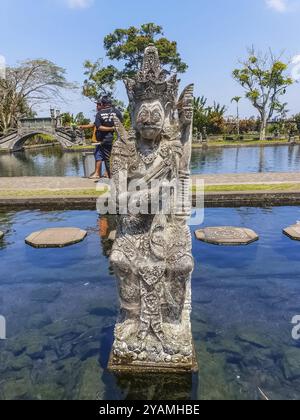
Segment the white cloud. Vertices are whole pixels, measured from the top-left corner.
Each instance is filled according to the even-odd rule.
[[[300,81],[300,55],[297,55],[293,57],[291,63],[293,67],[292,68],[292,78],[297,81]]]
[[[82,9],[90,7],[93,3],[94,0],[67,0],[67,3],[70,8],[75,9]]]
[[[278,12],[283,13],[287,11],[289,7],[288,0],[266,0],[267,6],[272,9]]]

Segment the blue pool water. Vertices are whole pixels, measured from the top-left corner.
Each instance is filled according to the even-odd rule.
[[[300,145],[293,146],[252,147],[238,148],[235,147],[227,148],[194,149],[192,155],[192,172],[195,174],[211,174],[234,173],[281,172],[298,172],[300,169]]]
[[[300,207],[283,207],[263,209],[248,208],[232,209],[206,209],[204,225],[229,225],[250,227],[260,235],[260,241],[245,247],[219,247],[194,241],[193,249],[196,265],[193,277],[193,330],[200,370],[197,376],[129,376],[115,377],[105,370],[113,338],[113,329],[118,309],[115,280],[110,268],[108,258],[112,243],[107,238],[109,231],[115,228],[113,219],[99,221],[94,211],[32,212],[0,213],[0,229],[6,233],[5,238],[0,244],[0,315],[5,315],[7,322],[7,341],[0,341],[0,399],[200,399],[261,399],[260,389],[271,399],[300,399],[300,342],[292,339],[292,318],[300,312],[300,243],[291,240],[282,234],[282,229],[300,220]],[[24,245],[24,238],[33,231],[52,226],[75,226],[89,230],[87,240],[77,245],[62,249],[34,249]]]

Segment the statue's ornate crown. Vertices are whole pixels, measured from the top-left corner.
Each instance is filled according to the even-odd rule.
[[[146,47],[142,68],[133,79],[126,79],[125,82],[131,106],[135,107],[139,103],[145,100],[151,100],[160,99],[165,105],[169,103],[175,107],[178,94],[179,81],[176,74],[167,80],[166,72],[162,69],[157,48],[151,44],[147,49]]]

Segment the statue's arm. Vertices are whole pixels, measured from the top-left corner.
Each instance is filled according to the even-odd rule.
[[[130,154],[128,146],[128,135],[122,123],[116,116],[114,119],[114,128],[117,133],[118,137],[113,146],[112,153],[111,161],[112,187],[114,192],[113,196],[116,201],[117,214],[123,214],[126,212],[128,199],[128,163],[130,158]]]
[[[190,167],[192,147],[193,114],[194,85],[189,85],[184,90],[179,98],[178,107],[179,120],[181,133],[182,155],[179,164],[178,211],[178,217],[181,219],[185,219],[189,217],[191,212],[190,197]]]

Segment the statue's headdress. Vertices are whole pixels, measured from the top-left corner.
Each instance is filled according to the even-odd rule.
[[[179,80],[177,79],[177,75],[173,75],[171,78],[167,79],[166,73],[161,66],[158,50],[155,46],[151,45],[146,48],[142,68],[133,79],[126,79],[125,83],[131,107],[133,109],[141,102],[145,100],[153,100],[158,99],[162,101],[164,105],[169,103],[174,109],[176,106],[177,98],[178,94]]]

